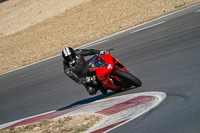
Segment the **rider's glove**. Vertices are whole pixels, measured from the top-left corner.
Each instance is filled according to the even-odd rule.
[[[100,50],[100,54],[103,55],[105,55],[109,53],[109,50]]]
[[[95,75],[93,76],[87,76],[86,79],[86,83],[91,83],[96,85],[97,83],[98,85],[97,80],[97,79]]]

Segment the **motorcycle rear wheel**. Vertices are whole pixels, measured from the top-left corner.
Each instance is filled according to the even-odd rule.
[[[123,71],[121,70],[117,70],[116,75],[121,78],[127,81],[132,85],[138,87],[142,85],[142,82],[137,78],[131,74]]]

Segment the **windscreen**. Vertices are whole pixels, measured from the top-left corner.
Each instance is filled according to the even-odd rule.
[[[88,64],[90,68],[94,68],[103,67],[107,66],[107,65],[103,59],[98,55],[94,55],[91,59],[88,60]]]

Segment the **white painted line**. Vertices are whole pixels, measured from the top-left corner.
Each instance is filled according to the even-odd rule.
[[[51,111],[43,113],[36,115],[24,118],[10,122],[3,124],[0,125],[0,130],[4,128],[14,124],[22,121],[26,119],[32,118],[43,115],[51,113],[57,111],[55,110],[53,111]]]
[[[44,59],[40,61],[27,65],[13,70],[9,71],[5,73],[0,74],[0,76],[10,73],[15,71],[20,70],[24,68],[26,68],[33,65],[46,61],[52,59],[56,57],[61,56],[61,54],[60,54],[58,55],[57,55],[50,57],[46,59]]]
[[[103,40],[99,42],[94,43],[89,45],[83,46],[80,48],[86,48],[97,45],[98,44],[100,44],[108,41],[109,39],[105,40]]]
[[[0,74],[0,76],[10,73],[15,71],[20,70],[24,68],[26,68],[33,65],[46,61],[57,57],[62,55],[60,54],[53,56],[49,58],[36,62],[22,67],[9,71],[5,73]],[[108,40],[105,40],[97,42],[96,41],[88,44],[84,45],[81,46],[76,48],[77,49],[81,48],[85,48],[93,46],[107,41],[110,39],[106,39]]]
[[[131,32],[131,33],[135,33],[139,31],[143,31],[142,30],[150,28],[164,23],[167,21],[163,21],[163,22],[158,23],[145,27]]]
[[[183,11],[194,7],[198,5],[200,5],[200,3],[197,3],[197,4],[184,8],[180,10],[178,10],[176,11],[165,15],[154,19],[141,24],[137,25],[133,27],[131,27],[129,28],[118,32],[108,36],[100,39],[96,41],[92,42],[88,44],[86,44],[83,46],[88,45],[102,40],[107,39],[122,33],[126,32],[130,30],[132,30],[138,27],[145,25],[149,23],[151,23],[158,20],[162,19],[169,16]]]
[[[200,12],[200,10],[195,11],[198,12]]]

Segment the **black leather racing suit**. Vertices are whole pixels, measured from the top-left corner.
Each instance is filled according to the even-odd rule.
[[[64,60],[63,61],[63,65],[65,74],[75,81],[76,82],[80,84],[82,84],[86,83],[86,78],[88,71],[88,65],[85,61],[84,56],[92,55],[97,54],[101,53],[100,52],[100,50],[88,49],[78,49],[74,50],[74,51],[76,55],[76,63],[72,66],[70,66],[68,62]]]

